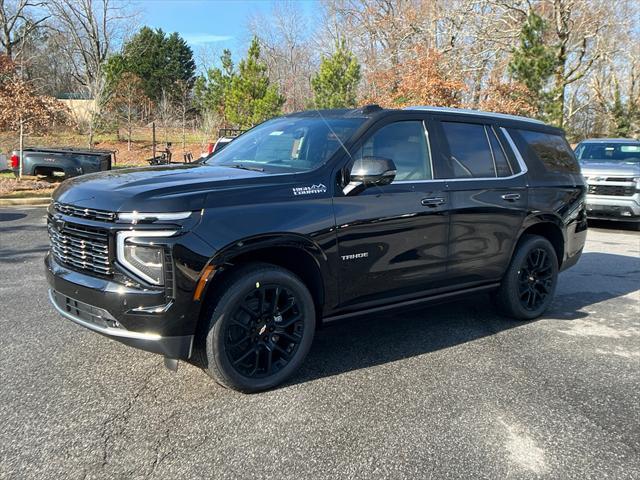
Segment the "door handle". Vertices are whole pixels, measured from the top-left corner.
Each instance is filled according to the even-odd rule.
[[[428,197],[430,198],[425,198],[421,200],[421,204],[424,206],[429,207],[436,207],[440,205],[442,205],[446,203],[445,198],[441,197]]]
[[[509,193],[501,196],[502,199],[506,201],[510,201],[512,202],[520,199],[521,198],[520,194],[516,193]]]

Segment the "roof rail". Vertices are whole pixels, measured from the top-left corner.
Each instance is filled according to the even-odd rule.
[[[524,121],[544,125],[546,124],[542,121],[528,117],[513,115],[499,113],[468,109],[445,107],[423,106],[411,106],[409,107],[405,107],[404,110],[417,110],[428,111],[436,113],[457,113],[482,116],[512,120]]]
[[[362,114],[367,115],[376,112],[381,111],[382,109],[379,105],[375,104],[370,104],[357,108],[353,111],[353,113],[358,114]]]

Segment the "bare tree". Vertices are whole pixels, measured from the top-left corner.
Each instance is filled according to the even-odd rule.
[[[33,16],[29,14],[34,10],[45,5],[45,1],[29,0],[0,0],[0,42],[7,57],[14,58],[14,49],[20,45],[29,35],[41,26],[50,16],[44,15]]]
[[[310,24],[304,21],[305,16],[297,3],[289,1],[275,3],[269,15],[254,15],[249,22],[249,31],[259,39],[261,50],[261,56],[265,61],[270,79],[273,83],[277,84],[281,93],[285,98],[285,104],[283,108],[285,112],[297,111],[306,108],[308,101],[311,96],[310,79],[319,63],[319,57],[312,44],[312,40],[314,32]]]
[[[90,116],[88,128],[88,136],[89,146],[92,147],[96,124],[99,117],[100,110],[108,99],[106,95],[103,71],[103,64],[118,41],[125,33],[125,25],[131,18],[127,9],[127,5],[120,2],[116,3],[111,0],[48,0],[48,5],[51,13],[55,20],[55,27],[67,41],[66,45],[62,46],[64,54],[71,67],[75,78],[85,91],[94,104]]]

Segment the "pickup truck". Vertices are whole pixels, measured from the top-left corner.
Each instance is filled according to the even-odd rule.
[[[634,222],[636,229],[640,229],[640,140],[630,139],[604,139],[588,139],[581,142],[576,148],[575,152],[581,166],[582,173],[588,185],[586,200],[587,216],[591,219],[611,220],[615,221]]]
[[[88,173],[110,170],[115,160],[115,151],[103,149],[53,148],[30,147],[23,149],[22,175],[40,175],[72,177]],[[17,176],[19,170],[19,151],[13,151],[10,162],[11,167]]]

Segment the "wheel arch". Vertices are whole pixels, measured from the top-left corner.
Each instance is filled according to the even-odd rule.
[[[514,248],[514,253],[525,235],[538,235],[548,240],[552,245],[556,253],[558,261],[558,267],[560,268],[564,260],[565,254],[565,244],[566,240],[563,232],[562,223],[560,219],[551,215],[540,215],[542,216],[531,217],[524,223]]]
[[[209,302],[215,302],[219,286],[224,283],[224,279],[238,268],[251,263],[268,263],[287,269],[299,277],[308,288],[314,301],[317,319],[321,318],[327,295],[327,278],[330,274],[327,256],[320,246],[307,237],[296,234],[269,234],[239,240],[219,250],[207,264],[214,267],[213,274],[202,293],[203,307]],[[201,308],[198,324],[202,323],[203,316],[207,314],[208,308]]]

